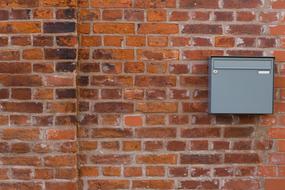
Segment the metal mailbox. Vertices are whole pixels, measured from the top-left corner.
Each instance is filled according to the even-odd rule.
[[[215,57],[210,57],[209,64],[209,113],[216,114],[269,114],[273,113],[274,65],[274,57]]]

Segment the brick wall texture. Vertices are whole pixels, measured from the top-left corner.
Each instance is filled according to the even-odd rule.
[[[97,190],[134,189],[189,189],[212,190],[285,190],[285,0],[23,0],[0,0],[0,186],[0,190]],[[213,55],[260,56],[276,56],[275,99],[275,112],[271,115],[207,115],[207,58]]]

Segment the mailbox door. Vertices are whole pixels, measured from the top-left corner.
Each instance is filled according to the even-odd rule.
[[[212,58],[210,62],[210,100],[209,113],[233,113],[242,114],[267,114],[273,112],[273,78],[274,74],[273,69],[273,58]]]

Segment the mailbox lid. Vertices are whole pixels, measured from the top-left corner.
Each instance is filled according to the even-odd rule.
[[[247,70],[269,70],[273,68],[272,60],[262,59],[255,59],[249,58],[253,60],[251,60],[238,58],[228,59],[227,58],[223,59],[217,58],[213,58],[213,68],[216,69],[220,69]]]
[[[269,114],[273,112],[273,93],[274,59],[273,57],[249,57],[251,58],[243,57],[211,57],[210,61],[209,78],[209,112],[212,113],[223,114],[227,113],[232,114]]]

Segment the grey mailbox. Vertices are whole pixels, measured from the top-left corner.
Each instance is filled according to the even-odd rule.
[[[271,114],[273,111],[273,103],[274,59],[273,57],[252,57],[248,58],[244,57],[211,57],[209,61],[209,113],[218,114]]]

